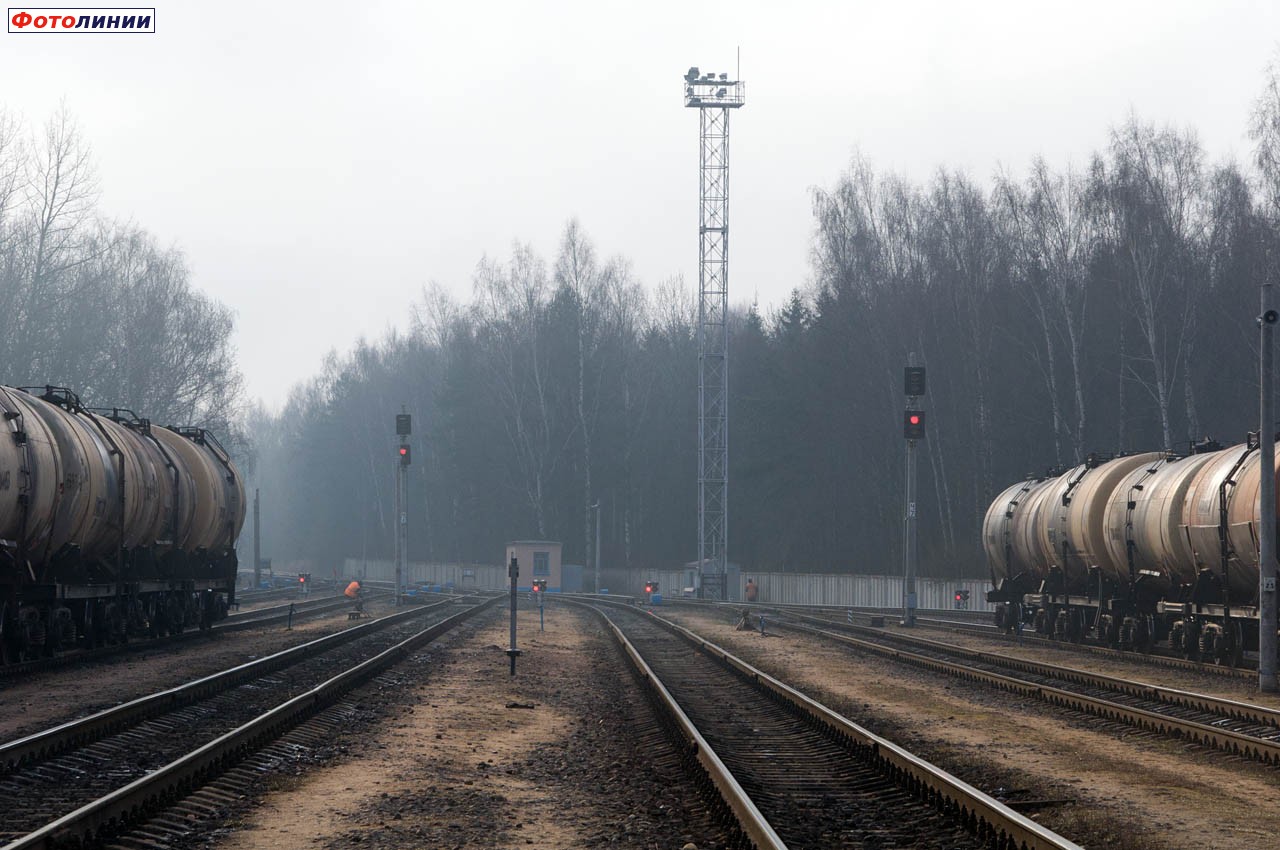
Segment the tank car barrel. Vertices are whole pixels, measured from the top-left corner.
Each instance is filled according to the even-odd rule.
[[[80,638],[92,640],[104,631],[117,635],[140,628],[177,627],[194,615],[205,625],[216,607],[205,590],[233,592],[236,564],[234,546],[245,517],[243,484],[232,460],[212,435],[200,429],[156,428],[126,410],[87,410],[72,391],[58,387],[0,389],[0,520],[0,650],[49,649],[50,624],[67,622],[70,609]]]
[[[1190,635],[1184,645],[1192,644],[1196,635],[1211,635],[1199,645],[1238,656],[1243,635],[1255,636],[1259,577],[1259,495],[1264,473],[1280,481],[1278,470],[1262,471],[1258,447],[1252,442],[1223,449],[1210,442],[1193,448],[1199,453],[1183,456],[1160,452],[1091,461],[1058,476],[1011,486],[992,501],[981,533],[995,583],[1022,576],[1026,598],[1006,599],[1032,604],[1037,626],[1047,630],[1061,617],[1075,630],[1095,627],[1112,640],[1124,632],[1117,622],[1145,634]]]

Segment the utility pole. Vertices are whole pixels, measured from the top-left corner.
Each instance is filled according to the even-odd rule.
[[[902,624],[908,627],[914,626],[917,603],[916,595],[917,549],[917,499],[916,492],[917,470],[917,442],[925,438],[925,426],[924,411],[918,408],[919,400],[925,393],[925,368],[915,366],[915,355],[913,351],[909,356],[907,366],[904,371],[904,390],[907,397],[907,407],[904,413],[904,436],[906,440],[906,492],[904,518],[904,614]]]
[[[261,585],[260,527],[260,508],[259,489],[255,487],[253,509],[254,535],[254,571],[253,569],[254,583],[253,588],[256,592]]]
[[[1268,282],[1261,285],[1260,346],[1260,425],[1258,438],[1260,454],[1259,537],[1259,691],[1274,692],[1280,689],[1277,682],[1277,600],[1275,444],[1274,381],[1273,355],[1275,326],[1280,316],[1274,305],[1274,286]]]
[[[701,73],[697,67],[691,67],[683,78],[685,107],[700,110],[699,319],[697,336],[699,371],[698,565],[701,576],[701,594],[713,599],[727,599],[728,354],[727,302],[728,283],[729,113],[745,104],[745,85],[739,80],[729,80],[727,73]]]

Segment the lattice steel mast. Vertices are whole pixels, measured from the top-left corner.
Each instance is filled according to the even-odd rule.
[[[699,373],[699,440],[698,561],[701,574],[701,596],[720,600],[726,597],[728,452],[728,331],[727,326],[728,292],[729,110],[745,105],[745,87],[741,81],[728,79],[728,74],[702,74],[693,66],[684,77],[685,106],[700,110],[699,314],[698,339]]]

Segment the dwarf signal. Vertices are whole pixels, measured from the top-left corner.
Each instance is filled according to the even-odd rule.
[[[538,593],[545,592],[547,585],[547,579],[534,579],[532,583],[532,588],[533,592]]]

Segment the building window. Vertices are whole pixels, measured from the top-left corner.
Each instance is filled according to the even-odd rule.
[[[534,552],[533,556],[534,560],[533,571],[533,576],[550,576],[549,553],[545,552]]]

